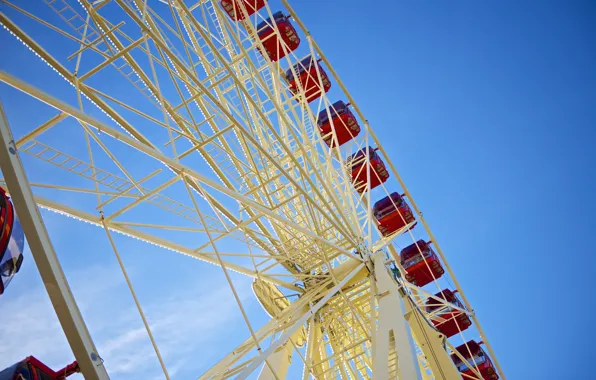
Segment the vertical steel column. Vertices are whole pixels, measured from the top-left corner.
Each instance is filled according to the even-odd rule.
[[[414,344],[409,326],[405,318],[405,312],[397,285],[391,278],[385,266],[383,254],[377,254],[374,258],[374,270],[376,282],[378,310],[378,324],[374,342],[373,371],[374,380],[388,380],[389,374],[390,330],[394,336],[395,352],[397,356],[398,378],[412,380],[421,379],[421,375]]]
[[[63,272],[34,198],[16,148],[2,104],[0,102],[0,165],[30,249],[60,323],[84,377],[88,380],[107,380],[109,377],[94,345]]]
[[[258,380],[275,380],[276,376],[280,379],[286,379],[289,366],[291,365],[294,347],[290,342],[287,342],[272,354],[269,357],[267,361],[271,365],[272,369],[267,364],[264,364],[258,377]],[[275,375],[271,370],[275,371]]]

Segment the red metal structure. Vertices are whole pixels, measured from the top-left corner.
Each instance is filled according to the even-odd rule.
[[[451,354],[451,357],[457,368],[460,373],[466,376],[462,376],[463,379],[476,379],[478,376],[474,373],[473,369],[478,371],[484,380],[498,380],[499,376],[496,372],[492,362],[488,356],[480,346],[482,342],[478,343],[472,340],[457,347],[455,350],[471,364],[472,368],[471,368],[458,357],[455,353]]]
[[[33,356],[30,356],[25,359],[3,370],[0,374],[0,380],[62,380],[75,373],[81,372],[76,361],[57,371],[54,371]]]
[[[459,310],[447,306],[433,298],[429,298],[426,303],[426,310],[428,313],[437,312],[436,318],[432,321],[435,327],[443,334],[447,337],[451,337],[461,331],[463,331],[470,327],[472,322],[467,314]],[[434,295],[436,297],[442,299],[462,309],[465,309],[461,302],[455,294],[458,290],[452,291],[448,289],[445,289]]]
[[[337,140],[337,145],[340,146],[356,137],[360,133],[361,129],[356,119],[348,107],[349,105],[340,100],[336,102],[328,109],[321,111],[318,116],[317,123],[320,132],[324,140],[328,146],[332,147],[336,146],[334,134]],[[331,120],[329,117],[331,114]]]
[[[373,216],[377,221],[380,233],[384,236],[388,236],[401,229],[413,223],[408,229],[412,229],[416,224],[414,215],[409,206],[401,196],[396,191],[390,195],[376,202],[373,208]]]
[[[299,93],[299,83],[304,92],[307,102],[310,102],[320,97],[324,93],[328,92],[331,87],[331,83],[326,73],[316,60],[310,55],[293,66],[293,70],[288,68],[285,75],[285,79],[289,86],[290,91],[295,95]],[[296,71],[297,79],[294,75],[293,71]],[[318,74],[318,73],[320,73],[320,79]],[[322,83],[323,88],[320,87]]]
[[[24,234],[15,212],[12,204],[4,189],[0,188],[0,295],[3,294],[6,288],[14,276],[20,269],[23,260]]]
[[[355,188],[358,193],[373,189],[386,181],[390,177],[384,163],[380,157],[372,147],[362,149],[347,159],[346,166]],[[370,163],[370,189],[366,188],[368,174],[367,163]],[[367,155],[368,150],[368,160],[366,159]]]
[[[223,8],[229,16],[232,19],[236,21],[244,20],[247,17],[240,7],[240,3],[243,3],[249,16],[253,15],[255,13],[265,5],[266,0],[221,0],[220,3]]]
[[[286,16],[281,12],[276,12],[273,16],[273,22],[270,18],[258,24],[257,29],[258,36],[262,43],[267,54],[272,61],[276,61],[284,57],[287,53],[295,50],[300,45],[300,39],[295,29],[292,25],[288,16]],[[278,37],[278,33],[276,33],[275,26],[276,26],[281,37],[281,42]]]
[[[417,242],[408,246],[401,251],[400,256],[401,265],[407,271],[406,280],[420,287],[432,282],[434,279],[438,279],[444,274],[444,270],[437,256],[430,246],[430,242],[426,242],[423,240],[418,240]]]

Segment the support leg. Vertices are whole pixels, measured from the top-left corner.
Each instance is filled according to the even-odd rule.
[[[393,331],[395,350],[397,357],[399,379],[412,380],[421,379],[421,375],[414,344],[409,327],[404,316],[405,312],[397,284],[391,278],[385,266],[383,255],[377,254],[374,260],[374,267],[376,282],[378,309],[378,324],[375,339],[375,345],[373,361],[374,380],[389,380],[390,331]]]
[[[435,379],[438,380],[458,379],[461,375],[455,366],[449,355],[445,349],[445,336],[433,328],[419,311],[413,307],[411,299],[405,299],[406,311],[406,317],[417,340]]]
[[[286,344],[282,346],[267,359],[272,368],[280,379],[285,379],[290,365],[292,360],[292,355],[294,347],[291,343],[287,342]],[[270,368],[265,364],[263,366],[258,378],[260,380],[275,380],[275,377]]]
[[[0,103],[0,158],[1,168],[34,259],[62,328],[77,361],[85,378],[89,380],[104,380],[109,378],[85,324],[64,274],[34,198],[16,148],[2,105]]]

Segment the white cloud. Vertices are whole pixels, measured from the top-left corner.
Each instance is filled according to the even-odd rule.
[[[178,278],[175,286],[164,285],[169,291],[141,302],[171,377],[175,378],[182,371],[186,372],[196,370],[195,377],[226,353],[216,347],[223,342],[229,346],[231,339],[235,345],[248,337],[248,333],[240,314],[236,303],[225,281],[204,275],[188,283],[182,283]],[[69,281],[101,356],[112,379],[135,379],[164,378],[147,334],[117,267],[106,267],[95,267],[75,272]],[[3,312],[0,327],[0,368],[5,367],[32,354],[56,369],[72,361],[72,355],[44,289],[38,285],[20,296],[11,298],[1,304]],[[237,289],[244,306],[255,302],[250,287],[250,279],[244,278],[237,281]],[[221,270],[212,267],[213,274]]]
[[[0,368],[4,368],[32,354],[39,358],[43,358],[49,365],[59,366],[69,363],[73,360],[72,355],[64,354],[69,352],[67,341],[63,334],[49,300],[44,289],[38,289],[33,292],[15,298],[2,300],[2,319],[0,326]]]

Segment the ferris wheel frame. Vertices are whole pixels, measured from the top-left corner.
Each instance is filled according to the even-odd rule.
[[[213,2],[201,1],[190,7],[180,1],[166,2],[172,12],[177,12],[179,19],[191,33],[187,33],[190,44],[198,52],[199,35],[206,44],[201,48],[211,52],[229,75],[218,77],[216,70],[210,69],[215,83],[207,87],[183,62],[176,62],[176,55],[158,33],[157,23],[151,17],[159,17],[157,13],[152,14],[149,5],[135,11],[128,0],[113,0],[143,32],[143,37],[136,39],[130,38],[126,46],[115,37],[123,24],[110,24],[98,12],[108,1],[95,4],[85,1],[81,1],[87,13],[87,20],[84,25],[85,32],[92,22],[103,32],[96,35],[96,42],[103,39],[109,51],[113,47],[112,57],[103,53],[105,60],[80,76],[70,71],[7,16],[0,13],[0,23],[75,88],[79,101],[79,110],[50,94],[5,72],[0,71],[0,81],[27,94],[61,112],[15,142],[11,137],[7,120],[2,121],[3,154],[10,154],[10,149],[26,153],[42,145],[36,138],[67,118],[72,118],[80,124],[86,135],[111,156],[128,181],[129,188],[118,193],[102,193],[97,185],[96,168],[91,169],[99,206],[104,207],[117,198],[125,195],[133,188],[141,193],[130,203],[111,214],[94,215],[45,198],[33,196],[31,190],[34,185],[28,186],[24,172],[12,155],[12,160],[3,160],[2,169],[11,192],[17,195],[17,210],[32,217],[25,226],[30,246],[35,236],[34,230],[43,233],[42,220],[36,218],[32,200],[39,205],[103,227],[108,237],[111,231],[122,233],[194,257],[221,267],[234,293],[234,289],[227,270],[235,271],[286,289],[301,292],[301,300],[292,303],[277,316],[261,331],[253,331],[243,309],[243,314],[252,336],[252,343],[243,345],[243,351],[248,354],[255,346],[261,353],[239,368],[230,367],[243,357],[235,354],[233,359],[225,358],[202,377],[231,374],[244,378],[265,362],[263,377],[277,378],[274,368],[278,368],[284,360],[283,355],[276,355],[276,350],[283,346],[289,348],[294,333],[305,325],[309,326],[307,342],[317,340],[319,323],[314,316],[333,298],[345,302],[344,307],[353,315],[356,323],[361,325],[362,331],[368,331],[366,337],[370,342],[371,362],[367,363],[363,357],[356,358],[379,380],[399,373],[400,378],[425,378],[420,368],[437,377],[442,372],[447,379],[454,376],[454,368],[449,356],[442,346],[445,340],[430,327],[426,315],[421,311],[419,299],[431,299],[433,295],[405,281],[393,279],[386,268],[387,260],[382,249],[387,248],[390,260],[404,273],[400,265],[399,254],[393,242],[401,233],[372,242],[377,233],[374,229],[372,217],[369,211],[372,207],[371,191],[364,191],[358,198],[350,194],[351,183],[346,173],[336,169],[342,158],[338,147],[326,149],[324,156],[320,155],[323,146],[322,137],[313,144],[308,137],[309,133],[304,127],[309,123],[314,130],[314,113],[304,98],[304,89],[297,95],[289,95],[279,77],[272,74],[280,71],[281,62],[269,62],[265,59],[261,67],[268,68],[271,80],[270,86],[258,73],[262,71],[255,64],[255,48],[258,44],[262,50],[264,46],[255,38],[251,56],[246,50],[239,28],[246,28],[248,38],[255,35],[254,23],[247,21],[233,25],[220,8],[213,6]],[[304,202],[304,210],[296,210],[296,215],[311,215],[315,231],[304,226],[302,221],[293,221],[278,214],[279,204],[269,208],[249,194],[240,194],[229,179],[227,173],[212,160],[205,159],[216,175],[216,180],[180,162],[182,157],[202,149],[214,141],[222,141],[226,133],[233,133],[240,142],[239,146],[249,152],[254,151],[264,158],[269,166],[282,173],[288,173],[284,165],[288,165],[301,174],[300,178],[286,174],[287,185],[296,191],[296,197],[282,200],[287,205],[297,200]],[[190,249],[134,229],[135,224],[118,222],[116,218],[144,202],[149,201],[173,184],[183,182],[209,241],[196,249]],[[164,122],[157,122],[170,133],[168,146],[173,148],[175,159],[156,148],[154,143],[111,107],[106,99],[117,100],[86,85],[85,81],[122,58],[139,79],[137,83],[141,83],[145,86],[141,92],[146,91],[158,103],[164,114]],[[269,140],[279,144],[265,145],[257,138],[257,134],[248,131],[245,126],[251,122],[241,118],[229,104],[229,100],[217,86],[225,81],[230,80],[231,85],[254,111],[256,120],[266,124],[267,116],[241,79],[233,74],[239,70],[233,68],[234,60],[226,57],[209,36],[211,28],[218,30],[238,30],[238,35],[229,32],[230,44],[239,48],[239,53],[251,76],[271,101],[271,114],[275,114],[288,125],[295,125],[298,119],[304,121],[298,130],[277,128],[271,123],[262,130],[274,136]],[[465,309],[450,305],[471,317],[501,376],[504,376],[493,351],[443,252],[393,164],[356,103],[321,50],[288,3],[282,2],[305,36],[311,56],[318,56],[353,108],[363,124],[365,135],[356,148],[367,149],[373,143],[379,150],[389,168],[390,172],[396,180],[436,249],[439,256],[463,301]],[[275,259],[266,269],[281,267],[289,273],[267,274],[267,270],[250,270],[245,267],[223,259],[227,254],[218,251],[216,241],[230,237],[237,231],[243,233],[249,240],[266,252],[276,252],[266,242],[276,242],[276,236],[288,236],[287,240],[295,243],[307,241],[310,246],[321,250],[315,259],[302,257],[300,253],[289,253],[285,244],[271,245],[287,255],[284,259],[279,253],[271,255]],[[92,130],[111,138],[155,160],[173,172],[174,176],[152,189],[143,188],[142,183],[157,175],[153,172],[136,181],[125,168],[102,140],[93,135]],[[187,108],[189,103],[196,102],[202,96],[218,108],[217,115],[206,117],[201,123],[212,125],[217,117],[231,121],[229,125],[222,128],[214,124],[214,133],[200,141],[192,131],[183,129],[188,123],[176,114],[176,110]],[[80,363],[88,363],[80,366],[88,378],[105,378],[102,370],[94,376],[88,360],[95,351],[82,320],[69,327],[62,324],[68,338],[83,340],[85,344],[72,350]],[[170,104],[159,89],[156,72],[154,65],[166,63],[166,56],[173,68],[167,67],[168,75],[183,83],[190,96],[176,106]],[[368,308],[370,326],[362,326],[364,319],[362,308],[353,304],[351,290],[346,284],[365,286],[370,297]],[[120,131],[101,121],[86,114],[82,109],[83,97],[102,110],[125,132]],[[212,192],[218,192],[239,203],[250,218],[242,221],[234,216],[219,199],[213,196]],[[45,249],[35,249],[45,259],[45,263],[36,257],[40,271],[59,267],[59,263],[54,260],[48,238]],[[202,211],[206,204],[210,208],[225,228],[225,232],[214,237]],[[211,25],[202,25],[193,15],[192,10],[204,10],[203,5],[210,2],[215,22]],[[144,46],[149,58],[153,78],[137,63],[131,52]],[[58,287],[63,290],[56,296],[63,299],[56,303],[70,305],[63,311],[75,316],[70,319],[76,319],[76,301],[67,299],[68,289],[66,282]],[[306,352],[310,352],[305,358],[301,356],[309,370],[304,372],[304,378],[315,374],[316,360],[318,348],[314,349],[307,344]],[[352,359],[342,357],[341,364],[335,365],[339,375],[346,378],[364,374],[344,363]],[[77,69],[84,51],[99,50],[91,43],[86,43],[84,33],[80,49],[69,57],[77,60]],[[56,155],[42,160],[59,167],[55,162],[56,157],[69,161],[75,158],[56,150]],[[175,146],[184,137],[193,145],[178,156]],[[283,331],[275,341],[262,351],[259,345],[264,338],[277,335],[276,331]],[[261,189],[277,180],[266,178],[270,173],[257,174]],[[316,229],[318,223],[328,226],[337,234],[334,239]],[[159,53],[167,52],[160,62],[154,58],[148,40],[154,43]],[[314,278],[314,285],[309,289],[296,286],[296,280],[306,281]],[[422,355],[415,353],[410,328],[419,340],[417,345],[422,351]],[[309,266],[313,268],[322,268],[317,272],[306,273],[298,268]],[[333,352],[342,352],[338,342],[329,342]],[[332,105],[324,93],[318,106]],[[167,371],[152,337],[156,352],[167,378]],[[304,161],[316,168],[312,174],[305,170]],[[287,162],[278,162],[273,151],[278,151]],[[367,164],[367,186],[370,186],[372,172]],[[338,210],[343,210],[350,207],[341,220],[338,216]],[[169,123],[170,119],[177,122],[179,129],[175,130]],[[56,279],[63,277],[58,270],[50,274]],[[57,189],[68,190],[66,186],[47,185]],[[99,194],[111,197],[100,203]],[[9,168],[14,172],[12,179],[5,173]],[[355,278],[361,276],[361,283],[349,283]],[[272,229],[266,228],[261,219],[267,220]],[[204,248],[213,246],[214,252],[207,253]],[[269,18],[273,14],[267,4],[266,9]],[[286,277],[293,277],[295,282],[282,280]],[[359,235],[365,237],[362,242],[354,238]],[[294,152],[301,152],[302,163]],[[298,146],[292,151],[291,142],[295,142]],[[258,230],[248,227],[253,223],[258,226]],[[331,176],[339,172],[341,176],[337,179]],[[297,100],[299,106],[288,106]],[[142,307],[137,303],[139,311],[143,317]],[[274,229],[276,235],[265,233]],[[254,260],[258,255],[246,255]],[[226,154],[233,157],[231,148]],[[319,82],[321,76],[316,65]],[[45,145],[44,152],[52,148]],[[278,37],[281,32],[274,27]],[[19,7],[8,3],[15,10]],[[129,283],[131,291],[134,295],[133,286]],[[475,375],[480,376],[476,366]],[[117,256],[119,250],[113,246]],[[334,252],[330,256],[326,250]],[[33,14],[26,15],[34,19]],[[251,154],[243,153],[247,158]],[[386,193],[390,192],[382,185]],[[395,318],[396,314],[404,318]],[[377,336],[386,338],[377,340]],[[199,89],[192,89],[191,84]],[[242,166],[235,161],[234,165]],[[298,115],[297,107],[302,115]],[[124,276],[126,271],[122,265]],[[291,51],[286,57],[291,57]],[[150,330],[145,322],[149,334]],[[426,350],[434,354],[429,355]],[[399,357],[399,369],[397,363]]]

